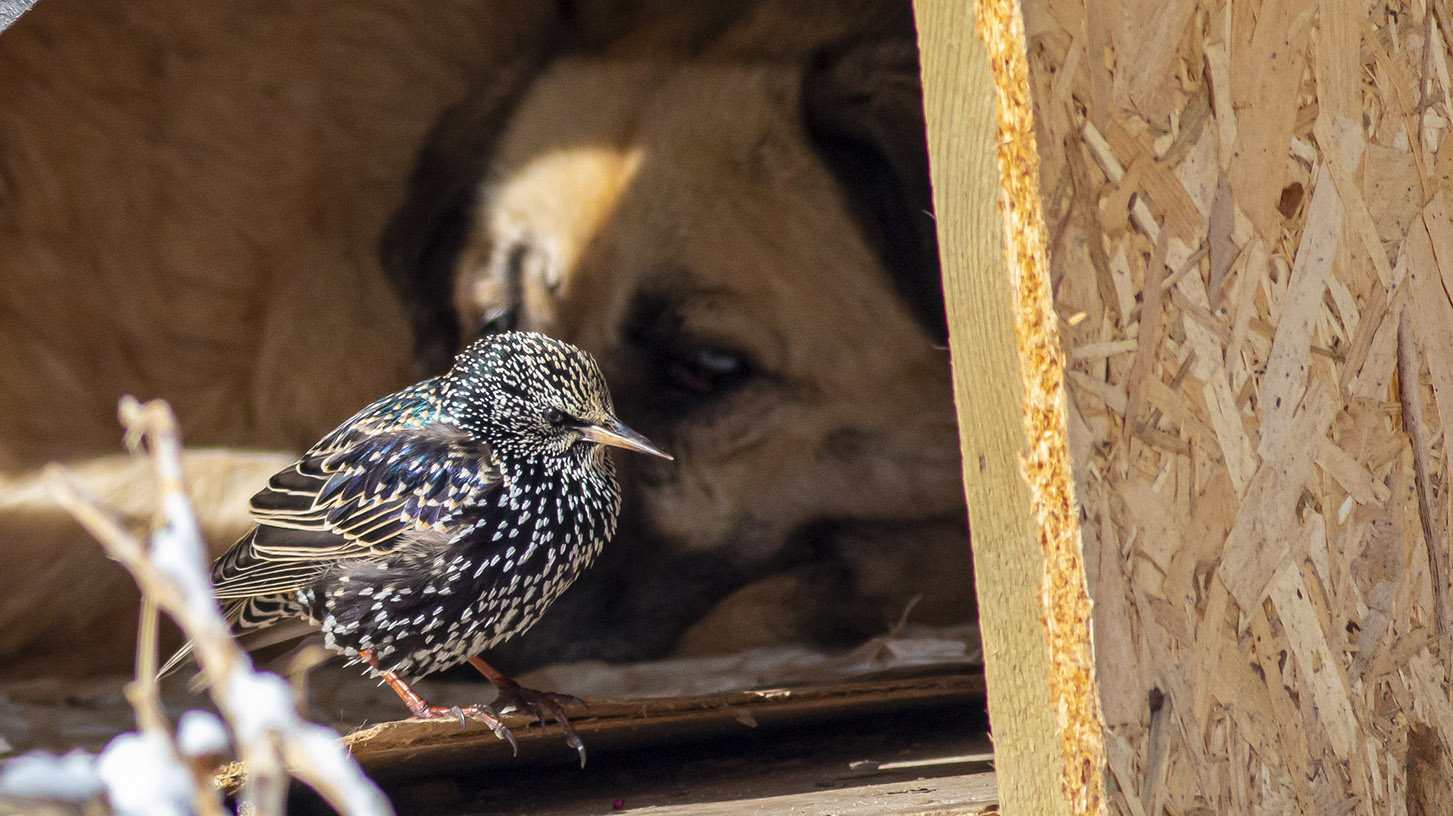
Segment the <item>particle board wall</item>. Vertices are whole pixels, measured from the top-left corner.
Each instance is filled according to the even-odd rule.
[[[1391,3],[1356,0],[1024,0],[1057,312],[1068,359],[1068,419],[1089,576],[1113,810],[1137,816],[1214,813],[1443,813],[1449,809],[1453,708],[1449,696],[1449,433],[1453,426],[1453,146],[1446,146],[1453,105],[1446,0]]]

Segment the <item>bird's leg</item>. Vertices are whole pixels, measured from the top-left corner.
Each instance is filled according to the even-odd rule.
[[[559,724],[566,736],[567,744],[577,749],[582,768],[586,760],[586,751],[583,743],[568,719],[565,709],[574,708],[584,711],[588,708],[584,701],[574,696],[550,692],[543,692],[523,687],[514,680],[496,669],[479,657],[469,657],[468,662],[483,674],[498,690],[498,696],[494,702],[496,708],[503,711],[512,708],[517,711],[534,715],[542,725],[546,724],[546,711]]]
[[[518,755],[518,745],[514,736],[499,719],[491,707],[482,705],[441,707],[430,705],[399,676],[394,672],[379,668],[376,657],[370,652],[364,650],[359,654],[373,667],[410,710],[415,720],[451,719],[457,718],[463,728],[467,727],[466,716],[474,717],[489,727],[496,737],[506,740],[511,746],[514,753]]]

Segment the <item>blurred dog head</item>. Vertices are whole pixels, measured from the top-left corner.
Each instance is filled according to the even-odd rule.
[[[798,637],[854,636],[889,623],[912,595],[928,595],[927,607],[967,618],[972,603],[959,459],[929,190],[916,47],[908,36],[856,37],[791,58],[567,56],[550,63],[503,119],[464,109],[441,121],[415,172],[412,195],[385,236],[384,258],[413,308],[421,361],[437,371],[464,339],[502,327],[544,331],[592,351],[606,370],[621,416],[676,456],[675,463],[623,460],[627,506],[621,536],[606,557],[519,646],[525,657],[641,657],[660,653],[725,594],[768,573],[790,573],[797,591],[783,628]],[[885,564],[910,560],[913,585],[884,587]]]

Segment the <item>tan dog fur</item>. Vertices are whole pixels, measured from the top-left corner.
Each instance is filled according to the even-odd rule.
[[[138,598],[133,580],[121,567],[98,556],[99,546],[86,538],[56,502],[44,472],[0,477],[0,540],[13,543],[5,548],[7,587],[0,608],[0,654],[7,655],[2,672],[5,677],[82,674],[127,666],[138,621],[133,612]],[[183,467],[208,542],[219,543],[235,540],[251,523],[246,511],[246,499],[275,472],[293,461],[292,455],[219,450],[188,450]],[[70,464],[67,476],[81,488],[117,511],[127,523],[139,530],[151,523],[156,504],[155,478],[149,462],[119,454]]]
[[[684,334],[699,342],[746,352],[772,379],[671,440],[681,461],[668,487],[645,494],[653,531],[684,548],[704,548],[754,562],[771,556],[787,533],[816,518],[926,517],[958,509],[962,500],[946,352],[932,343],[887,285],[875,258],[840,205],[834,181],[796,126],[796,72],[688,65],[664,71],[656,65],[565,61],[541,79],[509,126],[494,162],[496,178],[483,186],[480,224],[461,262],[457,303],[464,314],[481,315],[495,304],[503,253],[527,240],[541,256],[529,265],[524,327],[559,335],[616,362],[626,354],[620,334],[633,293],[652,287],[679,293]],[[651,400],[649,393],[621,397],[629,405]]]
[[[946,622],[972,615],[972,587],[947,354],[915,320],[851,216],[837,182],[809,143],[800,112],[800,61],[769,59],[663,62],[581,57],[557,62],[531,87],[500,139],[477,197],[476,221],[458,262],[454,305],[465,328],[482,324],[519,286],[518,325],[574,341],[602,359],[624,416],[678,456],[676,465],[638,464],[626,492],[636,500],[637,535],[658,545],[641,557],[664,561],[704,553],[727,559],[747,579],[796,560],[794,537],[818,522],[834,524],[833,547],[847,580],[821,585],[821,573],[805,566],[740,590],[684,636],[680,649],[701,654],[826,633],[887,627],[915,597],[923,601],[913,619]],[[752,361],[754,374],[745,385],[682,418],[664,416],[630,335],[640,293],[659,293],[670,305],[673,338],[691,347],[734,350]]]
[[[105,458],[120,450],[115,404],[122,393],[171,399],[190,443],[299,451],[363,404],[412,380],[411,343],[404,315],[377,262],[377,236],[402,196],[413,154],[440,108],[486,79],[482,96],[519,80],[554,12],[537,2],[424,4],[406,0],[266,0],[244,3],[141,0],[117,4],[44,0],[0,36],[0,373],[0,492],[33,491],[41,464],[60,459],[117,479],[109,492],[126,494],[133,473]],[[10,496],[0,517],[0,674],[42,665],[51,672],[92,671],[128,665],[134,593],[124,572],[103,558],[97,545],[53,510]],[[246,454],[202,456],[194,463],[218,549],[240,532],[246,499],[267,478]]]
[[[134,600],[129,579],[43,497],[38,468],[57,458],[77,465],[95,489],[138,515],[148,494],[138,466],[117,458],[116,398],[125,392],[172,399],[190,445],[232,448],[192,454],[188,468],[212,545],[223,548],[246,526],[245,500],[287,454],[251,454],[246,449],[300,450],[367,401],[416,377],[407,318],[378,266],[378,236],[403,199],[410,164],[441,109],[467,98],[473,121],[492,127],[496,110],[528,77],[556,20],[546,3],[417,4],[408,0],[270,0],[241,4],[148,0],[104,7],[78,0],[42,0],[0,43],[0,469],[0,674],[123,669],[129,662]],[[680,457],[681,468],[627,473],[637,526],[661,561],[698,554],[729,559],[746,579],[778,573],[741,589],[684,636],[682,649],[702,653],[814,634],[814,629],[891,622],[917,594],[916,618],[945,621],[966,615],[971,591],[946,356],[904,307],[803,129],[799,109],[801,59],[824,42],[877,26],[881,2],[796,3],[684,4],[607,0],[577,3],[577,38],[611,44],[551,63],[517,108],[490,156],[477,220],[460,265],[452,306],[468,329],[498,300],[500,250],[525,233],[532,238],[522,318],[601,354],[626,417],[641,413]],[[746,352],[765,376],[680,425],[663,421],[622,329],[643,286],[670,295],[692,339]],[[849,574],[843,583],[781,560],[802,528],[821,521],[848,527],[830,537]]]

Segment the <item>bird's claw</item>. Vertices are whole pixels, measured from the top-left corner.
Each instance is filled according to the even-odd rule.
[[[425,721],[444,719],[457,719],[463,729],[467,729],[467,718],[474,718],[487,726],[497,738],[507,741],[511,746],[514,755],[518,756],[518,744],[513,734],[502,722],[493,708],[486,705],[472,705],[462,708],[456,705],[451,707],[433,706],[421,706],[414,710],[414,720]]]
[[[514,711],[534,716],[542,726],[547,724],[546,713],[560,726],[565,735],[567,744],[576,749],[579,755],[582,769],[586,761],[585,745],[568,719],[567,709],[574,709],[584,713],[588,712],[588,705],[580,697],[552,692],[543,692],[522,687],[515,683],[499,683],[499,694],[493,704],[501,711]]]
[[[573,747],[577,750],[580,761],[580,766],[583,770],[586,764],[586,750],[583,742],[568,723],[564,723],[563,728],[567,734],[567,744]]]
[[[510,743],[513,755],[518,756],[518,743],[510,729],[503,724],[492,707],[483,705],[469,706],[466,710],[490,728],[492,732],[496,737]]]
[[[544,692],[513,685],[501,688],[499,694],[494,702],[499,711],[522,713],[535,716],[542,725],[546,724],[545,713],[547,712],[558,722],[565,722],[567,710],[574,709],[581,713],[588,713],[588,704],[580,698],[570,695],[553,692]]]

